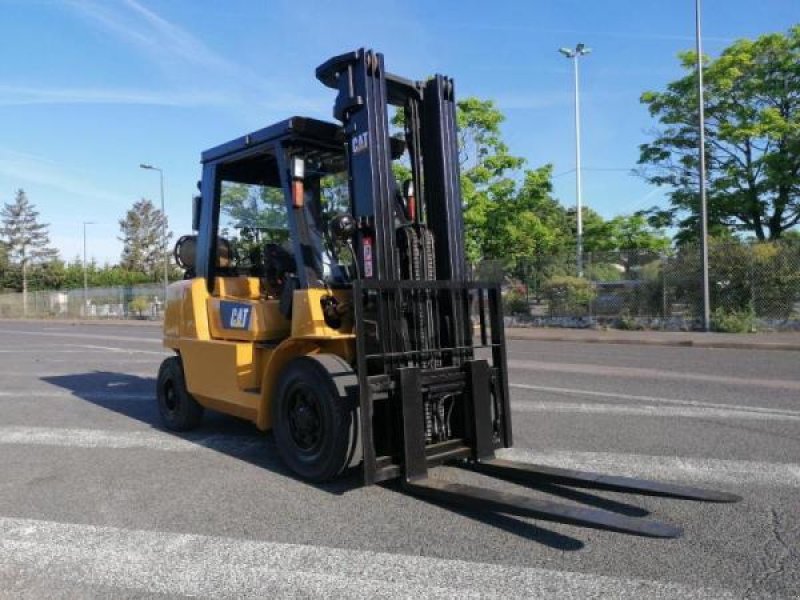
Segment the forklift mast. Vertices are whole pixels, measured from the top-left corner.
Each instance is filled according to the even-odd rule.
[[[352,210],[356,225],[355,248],[360,276],[353,286],[356,323],[365,482],[370,483],[402,474],[406,480],[424,477],[428,466],[449,460],[488,456],[495,447],[512,445],[499,285],[470,282],[465,257],[453,80],[441,75],[417,83],[386,72],[382,54],[362,49],[329,59],[316,70],[317,79],[338,92],[332,113],[344,126]],[[392,172],[388,107],[402,110],[411,179],[401,192]],[[470,311],[473,305],[479,314],[481,342],[475,346]],[[475,356],[482,348],[491,356],[491,363]]]

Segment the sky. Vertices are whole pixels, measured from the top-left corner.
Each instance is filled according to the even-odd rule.
[[[295,114],[330,120],[335,92],[316,82],[313,69],[332,55],[367,46],[384,53],[387,70],[415,80],[440,72],[456,79],[456,95],[493,99],[506,116],[502,132],[513,154],[524,157],[531,168],[553,163],[555,194],[567,206],[575,203],[572,64],[556,50],[582,42],[594,50],[580,64],[584,203],[608,218],[665,203],[664,193],[633,174],[640,146],[656,125],[638,99],[644,90],[658,90],[681,75],[676,53],[694,46],[694,0],[516,0],[401,1],[179,0],[0,0],[0,202],[11,202],[18,188],[24,189],[50,228],[51,240],[67,261],[83,251],[83,222],[95,222],[87,228],[88,255],[100,262],[117,262],[121,249],[118,220],[142,196],[159,203],[158,173],[139,169],[140,162],[156,165],[164,172],[166,213],[175,236],[190,232],[191,201],[200,172],[201,151]],[[704,51],[714,57],[735,39],[785,30],[800,20],[800,0],[703,0]]]

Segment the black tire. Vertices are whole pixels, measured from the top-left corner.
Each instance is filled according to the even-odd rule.
[[[157,396],[159,412],[163,423],[166,428],[175,431],[187,431],[198,427],[202,421],[204,409],[191,395],[186,388],[185,378],[180,357],[175,356],[165,359],[162,363],[159,371],[157,383]]]
[[[357,377],[347,363],[338,356],[324,354],[294,358],[284,369],[279,379],[272,402],[273,434],[279,454],[288,467],[302,479],[312,482],[328,481],[339,475],[349,466],[357,464],[361,458],[358,432],[360,428],[357,406]]]

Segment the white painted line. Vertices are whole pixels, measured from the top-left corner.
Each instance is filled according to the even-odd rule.
[[[137,400],[155,400],[155,393],[121,393],[114,391],[77,391],[43,390],[39,391],[28,389],[19,391],[0,391],[0,398],[4,397],[33,399],[40,398],[80,398],[92,401],[118,400],[122,401]]]
[[[208,448],[217,450],[242,452],[263,447],[265,442],[262,436],[240,436],[216,434],[180,437],[155,430],[143,430],[139,431],[10,426],[0,428],[0,444],[88,448],[128,449],[132,448],[188,452]]]
[[[8,349],[1,349],[0,353],[7,354],[36,354],[45,359],[47,358],[49,354],[56,353],[61,353],[76,354],[75,346],[71,346],[72,349],[53,348],[41,349],[16,349],[12,350]],[[95,352],[107,352],[103,350],[95,350]],[[77,346],[79,347],[88,348],[84,346]]]
[[[93,361],[92,365],[97,369],[96,365],[108,363],[137,364],[142,364],[155,365],[156,370],[159,362],[157,358],[136,358],[131,355],[125,355],[113,353],[103,353],[107,355],[103,357],[93,357]],[[69,363],[74,364],[74,359],[67,359],[47,357],[46,361],[48,364],[55,363]]]
[[[622,367],[601,365],[564,363],[528,360],[508,360],[507,364],[510,369],[566,373],[623,378],[629,378],[708,382],[739,386],[751,386],[777,389],[800,390],[800,381],[790,380],[751,378],[694,373],[646,368]]]
[[[540,452],[519,448],[498,450],[499,455],[524,462],[534,462],[569,468],[594,470],[615,474],[660,479],[791,487],[800,488],[800,464],[780,463],[622,454],[585,452],[549,451]],[[0,428],[0,444],[53,446],[61,447],[125,449],[136,448],[169,451],[195,451],[207,448],[231,452],[242,452],[265,448],[265,437],[258,436],[214,434],[206,435],[191,434],[181,437],[156,430],[115,430],[10,426]]]
[[[497,455],[508,459],[573,469],[596,471],[612,474],[652,479],[694,482],[713,482],[751,486],[755,485],[800,488],[800,464],[694,458],[594,452],[538,451],[520,448],[500,449]]]
[[[634,406],[618,404],[535,401],[513,401],[511,405],[514,411],[523,412],[551,412],[564,413],[620,415],[654,417],[688,418],[752,420],[771,420],[784,422],[791,421],[800,421],[800,415],[792,415],[754,412],[731,409],[690,407]]]
[[[782,415],[795,415],[800,416],[800,411],[784,409],[707,402],[640,395],[634,395],[612,392],[603,392],[591,390],[533,385],[518,383],[510,383],[509,387],[513,388],[559,394],[607,398],[623,400],[633,400],[639,402],[659,404],[669,404],[710,408],[732,409],[749,412]]]
[[[678,583],[533,568],[529,568],[385,553],[196,535],[71,524],[26,519],[0,518],[0,564],[33,578],[37,572],[48,578],[148,593],[223,598],[415,598],[578,598],[657,599],[732,598],[736,595],[720,588],[694,588]]]
[[[98,351],[127,354],[143,354],[165,356],[173,354],[171,350],[166,349],[158,351],[115,347],[91,345],[65,344],[63,345],[76,348],[83,348]]]
[[[11,329],[0,329],[0,334],[36,336],[78,338],[122,341],[133,342],[154,343],[161,344],[160,330],[157,336],[151,337],[118,336],[110,332],[106,335],[89,334],[81,333],[65,333],[42,331],[35,331]]]
[[[99,366],[94,362],[91,371],[80,373],[73,369],[66,368],[59,371],[52,370],[48,371],[42,370],[39,364],[35,372],[22,372],[0,371],[0,377],[10,377],[27,378],[33,381],[39,380],[43,378],[73,377],[92,377],[97,375],[127,377],[135,376],[150,379],[155,379],[158,369],[158,362],[155,362],[151,359],[125,359],[125,365],[131,365],[136,364],[140,369],[142,365],[150,365],[154,368],[146,371],[133,371],[127,369],[123,371],[108,371],[107,368],[112,368],[117,369],[117,366]],[[73,361],[56,361],[50,360],[47,365],[53,367],[50,363],[55,362],[75,362]]]
[[[34,349],[0,349],[0,353],[5,354],[35,354],[47,360],[49,354],[58,353],[76,354],[89,352],[96,353],[111,353],[128,355],[131,354],[141,354],[165,356],[173,354],[171,350],[166,349],[159,351],[128,348],[103,346],[80,344],[60,344],[60,348]]]

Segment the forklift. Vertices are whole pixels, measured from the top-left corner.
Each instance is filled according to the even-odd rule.
[[[162,363],[157,380],[157,404],[166,429],[184,432],[200,425],[205,408],[252,421],[260,431],[272,430],[277,451],[288,468],[302,480],[323,483],[359,466],[366,485],[399,478],[403,491],[436,502],[653,537],[678,537],[682,529],[671,524],[430,477],[432,470],[443,463],[522,484],[578,487],[715,502],[734,502],[740,499],[731,493],[512,461],[497,457],[496,451],[513,445],[500,283],[473,281],[466,263],[453,80],[440,74],[418,82],[386,72],[382,54],[363,48],[330,59],[315,70],[318,81],[337,92],[333,110],[336,123],[296,116],[207,150],[202,155],[202,178],[193,207],[193,234],[179,239],[174,254],[186,277],[168,286],[163,344],[176,353]],[[403,113],[403,131],[393,137],[390,131],[390,105]],[[408,180],[398,183],[393,165],[401,164]]]

